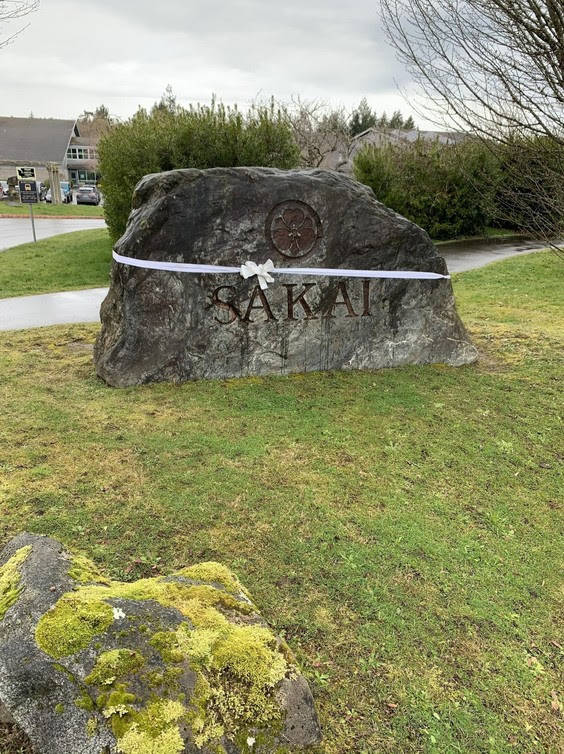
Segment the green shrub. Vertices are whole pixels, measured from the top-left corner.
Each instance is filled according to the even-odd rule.
[[[299,151],[295,143],[285,114],[273,105],[253,107],[245,113],[212,101],[211,105],[182,108],[171,102],[162,101],[149,112],[141,109],[127,121],[117,125],[102,137],[98,146],[105,216],[113,241],[123,234],[131,207],[132,194],[137,183],[145,174],[180,168],[198,168],[246,166],[265,166],[289,169],[298,165]]]
[[[546,237],[556,237],[564,232],[564,146],[546,137],[513,137],[495,148],[499,158],[502,178],[498,185],[495,200],[496,210],[494,224]]]
[[[412,143],[379,147],[369,146],[359,152],[354,161],[355,178],[373,189],[378,200],[424,228],[433,238],[440,239],[483,233],[494,213],[494,198],[499,179],[498,161],[489,148],[481,142],[469,139],[456,145],[446,145],[419,139]]]

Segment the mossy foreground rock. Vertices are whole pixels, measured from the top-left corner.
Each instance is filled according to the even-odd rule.
[[[185,754],[201,752],[207,754],[280,754],[307,749],[321,739],[311,693],[287,646],[270,631],[236,577],[219,563],[205,563],[178,571],[172,575],[126,583],[110,581],[88,560],[69,554],[55,539],[25,533],[12,540],[0,554],[0,702],[29,737],[39,754]]]

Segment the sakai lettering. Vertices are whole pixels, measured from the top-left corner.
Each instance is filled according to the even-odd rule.
[[[226,316],[219,318],[215,314],[214,319],[221,324],[231,324],[240,317],[240,312],[234,305],[233,300],[237,293],[235,286],[225,285],[227,286],[221,286],[215,289],[212,294],[212,304],[220,311],[226,312]],[[225,300],[223,297],[225,291],[231,292],[231,300]]]
[[[314,320],[320,318],[335,318],[341,316],[352,318],[371,316],[370,305],[370,280],[363,280],[347,285],[347,281],[341,281],[323,292],[317,283],[293,284],[283,284],[286,291],[285,301],[281,302],[279,297],[275,297],[278,302],[275,307],[271,290],[263,291],[259,285],[254,286],[247,301],[239,302],[236,286],[228,285],[220,286],[212,291],[211,302],[214,308],[214,320],[223,325],[230,325],[237,321],[248,323],[257,323],[284,320],[294,321],[303,320]]]

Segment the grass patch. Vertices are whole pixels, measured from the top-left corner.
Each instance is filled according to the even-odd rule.
[[[0,253],[0,298],[108,285],[112,245],[106,228],[78,231],[56,236],[33,243],[22,244]]]
[[[10,724],[4,724],[0,723],[0,754],[34,754],[28,738],[15,726]]]
[[[102,218],[104,215],[103,206],[67,204],[54,205],[42,202],[33,206],[34,216],[38,217],[42,216],[53,217],[67,216],[68,217],[93,217]],[[0,218],[3,217],[17,215],[29,216],[29,206],[18,203],[9,203],[5,202],[0,202]]]
[[[324,729],[323,754],[416,754],[559,752],[561,723],[558,665],[562,658],[557,537],[562,525],[562,362],[561,262],[548,252],[519,257],[456,276],[454,284],[461,311],[483,356],[478,364],[458,369],[439,365],[353,373],[342,372],[110,389],[93,376],[91,348],[98,327],[89,325],[0,334],[0,385],[4,417],[0,429],[0,542],[24,529],[54,535],[104,565],[116,579],[135,579],[205,560],[221,560],[239,575],[266,616],[289,641],[312,684]]]

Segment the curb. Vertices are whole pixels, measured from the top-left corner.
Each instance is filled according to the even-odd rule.
[[[92,220],[104,220],[104,215],[98,216],[89,215],[85,216],[81,215],[42,215],[34,213],[34,219],[69,219]],[[0,213],[0,219],[20,219],[29,220],[29,215],[21,214],[6,214]]]

